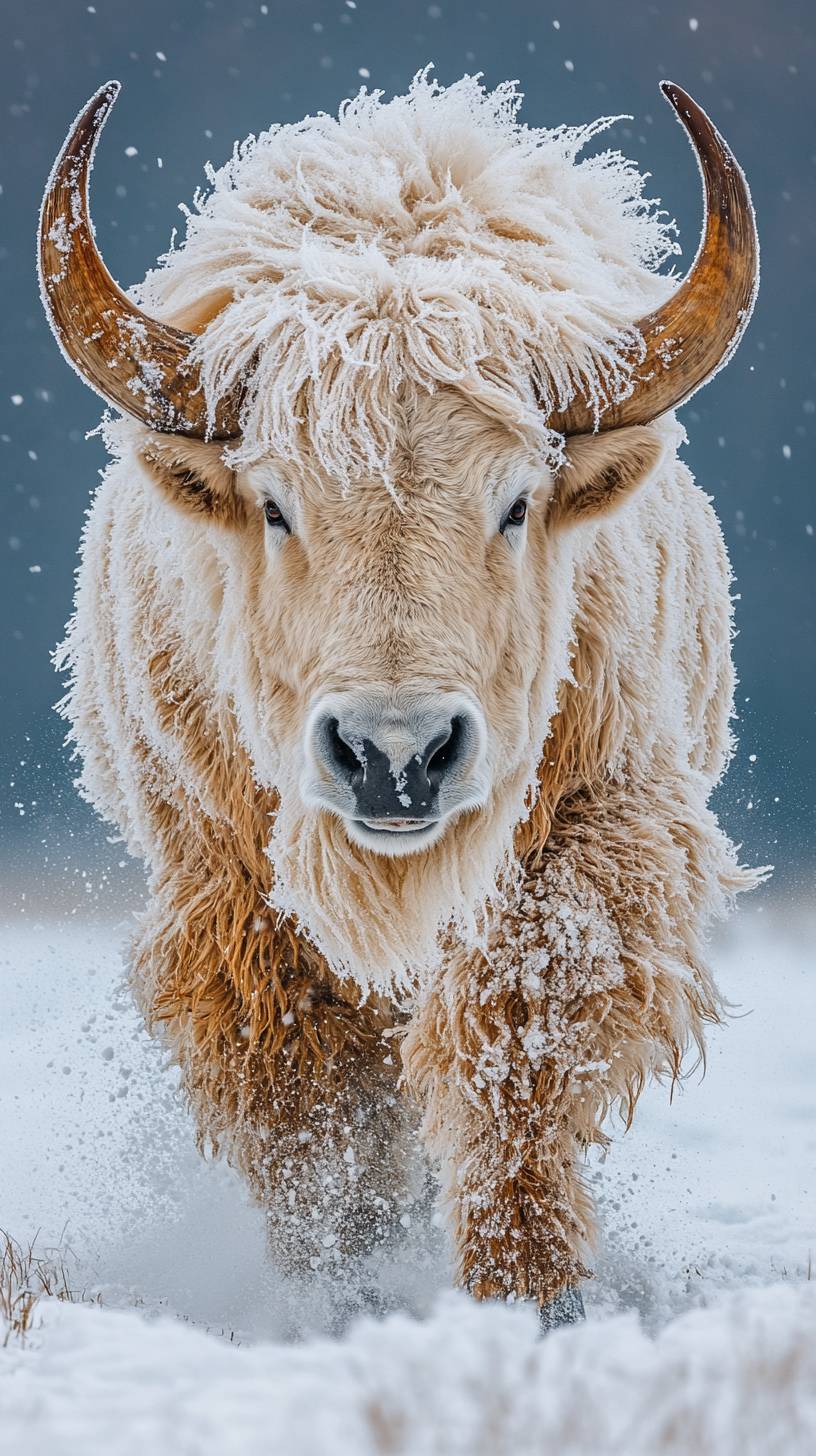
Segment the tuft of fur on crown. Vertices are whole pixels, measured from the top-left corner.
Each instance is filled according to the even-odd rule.
[[[522,96],[512,81],[488,92],[474,76],[443,88],[425,69],[405,94],[387,101],[364,88],[333,117],[322,114],[248,138],[219,171],[208,168],[209,191],[196,194],[182,245],[166,254],[133,295],[150,314],[200,333],[195,350],[211,415],[219,398],[243,379],[247,386],[240,441],[230,453],[234,464],[248,465],[272,451],[296,464],[315,463],[345,481],[376,473],[388,479],[396,432],[394,400],[404,390],[454,386],[518,431],[555,468],[564,443],[543,421],[579,394],[599,409],[629,393],[633,353],[643,344],[632,323],[665,300],[675,281],[655,271],[677,249],[674,224],[644,194],[645,179],[617,151],[579,155],[611,121],[551,129],[525,127],[516,119]]]

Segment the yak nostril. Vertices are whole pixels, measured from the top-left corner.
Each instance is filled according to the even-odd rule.
[[[357,820],[399,820],[403,828],[410,820],[433,819],[455,807],[472,788],[471,771],[479,744],[479,720],[464,703],[457,714],[421,700],[401,710],[386,702],[381,709],[375,697],[373,706],[341,703],[333,713],[329,704],[311,720],[307,749],[320,789],[314,791],[315,800],[333,799],[343,814],[352,813]]]
[[[461,753],[465,732],[464,719],[459,714],[452,719],[449,732],[431,743],[427,752],[431,755],[426,759],[425,772],[434,790],[437,790],[442,779],[455,764]]]
[[[364,765],[353,748],[342,736],[339,729],[339,722],[337,718],[331,718],[326,725],[326,733],[327,743],[334,766],[339,770],[343,777],[348,779],[354,784],[360,781],[364,773]]]

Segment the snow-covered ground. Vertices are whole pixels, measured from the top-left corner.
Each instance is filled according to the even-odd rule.
[[[101,1297],[100,1305],[43,1303],[29,1343],[0,1350],[0,1453],[58,1456],[272,1453],[362,1456],[369,1452],[565,1453],[752,1452],[798,1456],[816,1450],[816,1285],[807,1278],[816,1243],[816,981],[812,920],[746,908],[716,952],[721,985],[734,1004],[735,1020],[712,1035],[707,1075],[674,1095],[656,1087],[644,1095],[634,1127],[591,1172],[602,1211],[603,1243],[596,1280],[587,1288],[588,1326],[537,1341],[530,1311],[475,1307],[449,1291],[449,1271],[439,1233],[413,1208],[404,1247],[357,1277],[380,1287],[397,1312],[383,1324],[360,1322],[341,1340],[325,1338],[354,1297],[349,1287],[292,1285],[265,1265],[262,1220],[228,1169],[201,1161],[163,1053],[142,1032],[121,981],[120,929],[101,922],[6,926],[0,949],[0,1225],[22,1242],[68,1243],[73,1284]]]
[[[36,1349],[6,1353],[10,1371],[0,1386],[0,1451],[3,1456],[311,1456],[610,1456],[808,1456],[816,1449],[816,1289],[812,1284],[755,1291],[728,1299],[715,1310],[690,1312],[649,1341],[632,1314],[536,1340],[536,1323],[529,1310],[470,1306],[463,1296],[445,1298],[433,1317],[422,1325],[396,1314],[381,1327],[371,1321],[357,1326],[345,1342],[314,1341],[298,1346],[263,1344],[239,1350],[166,1318],[152,1325],[136,1314],[53,1304],[46,1310]]]

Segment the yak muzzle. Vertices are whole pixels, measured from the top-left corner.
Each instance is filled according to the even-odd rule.
[[[353,840],[387,854],[405,854],[424,847],[438,838],[450,817],[484,804],[490,787],[486,764],[486,727],[482,710],[461,692],[370,689],[341,692],[322,697],[312,708],[306,731],[303,795],[306,802],[341,815]]]

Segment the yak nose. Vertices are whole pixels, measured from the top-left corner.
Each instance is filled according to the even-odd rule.
[[[379,740],[369,737],[344,736],[338,719],[331,718],[326,727],[326,738],[335,776],[348,784],[354,794],[358,817],[365,819],[427,818],[431,816],[437,803],[440,784],[445,775],[455,769],[464,735],[463,719],[457,715],[419,750],[405,754],[402,748],[407,735],[390,733],[378,735]]]
[[[395,827],[439,818],[452,799],[457,799],[483,749],[483,732],[479,712],[460,694],[447,693],[394,703],[352,693],[335,695],[311,721],[311,755],[343,798],[347,812],[362,821],[388,821]]]

